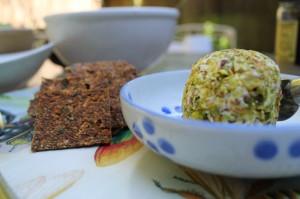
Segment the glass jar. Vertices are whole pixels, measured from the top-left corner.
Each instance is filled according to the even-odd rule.
[[[297,56],[300,52],[300,47],[298,51],[298,43],[300,42],[298,38],[299,36],[299,10],[300,0],[281,0],[278,7],[276,15],[276,24],[275,47],[275,58],[276,62],[280,63],[291,64],[296,64]]]

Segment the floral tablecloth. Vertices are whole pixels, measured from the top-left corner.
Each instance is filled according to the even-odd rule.
[[[229,198],[300,198],[300,177],[277,179],[266,179],[262,180],[233,178],[215,175],[193,170],[176,164],[154,153],[138,142],[127,128],[114,137],[111,146],[99,146],[83,148],[39,152],[33,153],[30,149],[31,141],[34,133],[33,128],[34,120],[26,115],[29,102],[33,97],[38,88],[31,88],[0,95],[0,108],[2,119],[0,130],[0,198],[10,197],[23,198],[139,198],[193,198],[209,199],[216,198],[220,199]]]

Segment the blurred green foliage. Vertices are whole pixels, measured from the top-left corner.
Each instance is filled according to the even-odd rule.
[[[213,49],[216,50],[220,50],[230,48],[230,43],[229,39],[225,36],[221,34],[217,34],[215,29],[215,25],[214,23],[210,21],[206,21],[203,25],[203,30],[202,34],[203,34],[211,38],[213,43]]]

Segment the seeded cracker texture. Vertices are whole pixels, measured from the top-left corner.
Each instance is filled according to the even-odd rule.
[[[249,50],[237,49],[227,49],[229,50],[217,51],[202,58],[193,65],[190,76],[186,83],[183,95],[182,103],[183,117],[185,118],[218,122],[256,123],[271,124],[275,124],[278,118],[279,106],[281,98],[281,90],[280,86],[281,82],[279,67],[275,62],[266,56],[258,52]]]
[[[91,146],[97,144],[110,144],[112,136],[127,126],[122,114],[119,96],[120,89],[124,84],[138,76],[136,69],[125,61],[121,60],[115,61],[105,61],[84,63],[80,63],[65,68],[65,76],[52,79],[44,79],[39,92],[36,93],[34,99],[30,101],[28,112],[35,120],[35,124],[34,135],[32,143],[32,151],[51,150],[87,146]]]
[[[122,114],[120,101],[119,96],[120,90],[124,84],[138,76],[136,69],[125,61],[121,60],[115,61],[105,61],[86,63],[78,63],[66,68],[66,79],[75,78],[81,79],[81,82],[91,88],[100,87],[108,88],[109,90],[111,103],[112,129],[118,129],[123,128],[127,126],[124,119]]]
[[[136,69],[125,61],[121,60],[117,60],[115,61],[104,61],[84,63],[78,63],[68,67],[67,66],[65,71],[66,73],[65,77],[61,78],[57,78],[52,80],[48,79],[44,79],[40,90],[42,91],[46,90],[50,91],[59,90],[86,90],[98,88],[105,88],[109,89],[110,97],[110,105],[112,119],[111,124],[113,129],[119,129],[123,128],[127,126],[124,119],[122,114],[120,102],[119,95],[120,90],[124,84],[138,76]],[[28,111],[29,115],[33,117],[37,116],[36,109],[37,109],[40,92],[35,94],[35,99],[30,101],[30,105]]]
[[[35,120],[35,126],[34,135],[31,148],[33,152],[46,150],[72,148],[90,146],[97,144],[110,144],[111,140],[111,122],[110,107],[109,103],[103,103],[103,101],[109,101],[109,94],[108,90],[102,89],[97,89],[92,92],[90,91],[43,91],[39,96],[37,111],[38,116]]]

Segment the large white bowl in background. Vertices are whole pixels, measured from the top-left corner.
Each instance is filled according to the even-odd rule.
[[[139,140],[156,153],[182,165],[195,169],[218,174],[231,176],[255,178],[262,178],[285,177],[289,176],[300,175],[300,114],[299,110],[291,119],[279,123],[276,126],[251,125],[220,123],[182,119],[181,104],[182,96],[185,84],[189,76],[190,70],[185,71],[175,71],[159,73],[142,76],[127,83],[121,90],[120,94],[122,111],[126,122],[130,129]]]
[[[17,52],[13,53],[8,53],[0,54],[0,93],[3,92],[15,89],[21,86],[27,82],[38,70],[42,65],[44,61],[48,58],[51,53],[53,46],[52,42],[36,48]]]
[[[164,7],[107,7],[94,11],[71,13],[66,13],[48,16],[45,17],[46,27],[46,33],[50,41],[55,44],[54,52],[63,63],[67,65],[78,62],[87,62],[105,60],[123,59],[135,66],[139,72],[152,64],[166,51],[174,36],[179,12],[177,9]]]

